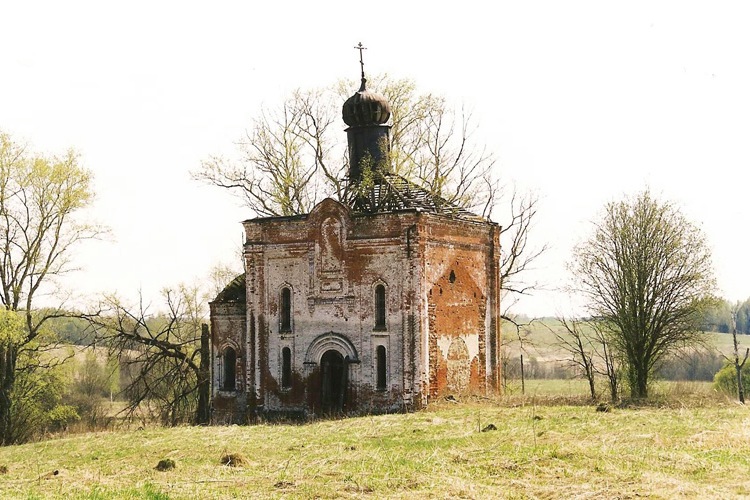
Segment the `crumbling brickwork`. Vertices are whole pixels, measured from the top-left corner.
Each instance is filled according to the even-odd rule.
[[[493,270],[487,267],[488,255],[496,251],[498,227],[494,224],[469,222],[458,219],[429,216],[426,225],[429,236],[425,242],[425,275],[424,284],[427,288],[427,295],[429,330],[430,377],[429,396],[436,397],[444,393],[486,393],[497,388],[496,382],[486,376],[498,370],[496,358],[488,357],[487,349],[494,326],[499,325],[499,303],[498,290],[493,288]]]
[[[363,71],[360,89],[342,107],[349,146],[349,179],[343,201],[323,200],[308,214],[286,217],[257,218],[245,221],[244,274],[235,280],[211,303],[213,364],[213,421],[243,422],[259,416],[292,415],[358,414],[413,410],[444,394],[485,393],[499,388],[499,227],[392,173],[389,167],[389,104],[385,98],[367,90]]]
[[[496,386],[486,375],[497,372],[496,361],[487,355],[487,345],[492,342],[491,329],[498,324],[499,304],[486,263],[495,246],[497,225],[411,211],[365,215],[352,213],[346,206],[329,199],[320,203],[308,216],[246,220],[244,304],[212,302],[214,360],[214,420],[240,421],[258,414],[317,415],[333,412],[353,414],[400,411],[417,408],[443,393],[486,393]],[[222,352],[226,345],[237,347],[237,382],[233,391],[221,390]],[[377,308],[385,309],[380,320]]]

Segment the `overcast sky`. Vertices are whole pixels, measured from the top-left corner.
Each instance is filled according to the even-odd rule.
[[[65,283],[82,296],[115,291],[130,297],[140,290],[153,300],[160,288],[202,278],[218,262],[235,262],[242,239],[241,221],[251,215],[225,192],[194,182],[188,174],[211,154],[229,154],[261,106],[274,106],[293,89],[322,86],[359,75],[357,42],[364,42],[366,71],[415,80],[421,90],[435,92],[473,108],[483,139],[498,158],[497,169],[506,184],[537,193],[541,199],[534,240],[552,247],[539,261],[533,277],[549,289],[519,302],[515,310],[537,316],[569,312],[570,300],[555,289],[565,285],[572,246],[590,233],[590,224],[606,202],[649,188],[660,197],[675,202],[689,218],[702,226],[713,250],[720,293],[733,301],[749,297],[750,189],[750,6],[744,2],[574,2],[309,2],[163,2],[149,1],[105,2],[5,0],[0,11],[0,129],[42,151],[55,154],[73,146],[81,155],[83,165],[95,172],[95,216],[112,229],[112,240],[84,245],[77,256],[83,269]]]

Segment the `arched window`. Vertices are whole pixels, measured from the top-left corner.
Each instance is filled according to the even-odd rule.
[[[280,303],[280,332],[291,332],[291,290],[286,287],[281,290]]]
[[[231,391],[235,390],[236,366],[236,352],[232,347],[228,347],[224,350],[223,357],[223,365],[222,390],[226,390]]]
[[[379,283],[375,288],[375,330],[386,330],[386,297],[385,286]]]
[[[284,347],[282,350],[282,363],[281,384],[282,388],[286,389],[291,387],[291,351],[289,347]]]
[[[386,354],[386,348],[380,344],[376,349],[376,390],[385,390],[387,385],[386,382],[387,369]]]

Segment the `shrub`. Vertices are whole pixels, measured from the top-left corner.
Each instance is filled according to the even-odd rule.
[[[68,405],[57,405],[47,414],[50,422],[50,430],[55,431],[67,430],[69,424],[80,420],[80,416],[75,407]]]
[[[719,391],[723,392],[730,396],[736,396],[738,392],[736,373],[735,367],[733,363],[728,363],[714,375],[714,388]],[[742,378],[744,391],[747,393],[750,388],[750,363],[746,363],[742,369]]]

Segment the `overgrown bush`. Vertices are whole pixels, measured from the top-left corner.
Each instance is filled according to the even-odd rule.
[[[724,367],[715,374],[714,379],[714,388],[732,397],[736,397],[738,393],[736,370],[733,363],[726,363]],[[742,380],[745,393],[750,390],[750,363],[746,363],[742,369]]]
[[[60,366],[52,366],[31,371],[19,371],[11,395],[11,407],[14,415],[12,423],[7,429],[6,444],[12,444],[23,443],[35,439],[49,430],[51,422],[50,414],[60,403],[65,387],[64,373]]]
[[[74,406],[66,405],[56,405],[48,414],[50,430],[54,432],[63,431],[67,430],[69,425],[80,420],[81,418],[77,410]]]

